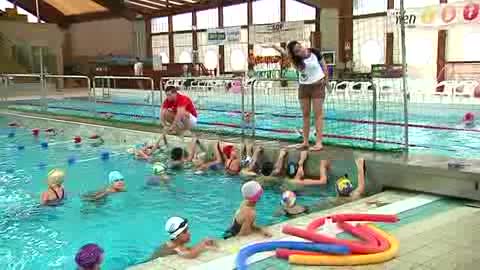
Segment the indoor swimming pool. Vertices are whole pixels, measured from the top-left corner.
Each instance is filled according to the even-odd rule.
[[[159,245],[168,239],[163,227],[168,217],[176,215],[188,218],[193,242],[205,237],[219,238],[230,223],[234,212],[242,200],[240,190],[242,182],[239,178],[212,173],[197,176],[191,171],[173,174],[169,186],[146,187],[146,181],[152,172],[152,165],[132,158],[125,150],[130,146],[107,142],[98,148],[85,143],[78,147],[72,142],[73,135],[67,130],[62,134],[47,139],[42,131],[39,137],[32,136],[30,128],[9,129],[6,118],[0,118],[1,134],[0,152],[0,268],[24,270],[37,269],[74,269],[74,253],[85,243],[95,242],[104,248],[106,257],[103,267],[110,270],[124,269],[128,266],[145,261]],[[43,207],[39,205],[40,194],[48,188],[45,181],[47,172],[54,168],[66,169],[65,187],[67,199],[64,204],[57,207]],[[111,195],[106,200],[95,203],[82,201],[80,195],[103,188],[107,185],[108,172],[117,170],[124,174],[127,192]],[[258,224],[264,225],[277,223],[285,219],[271,216],[280,204],[280,194],[275,190],[267,189],[257,208]],[[317,193],[298,197],[300,203],[310,205],[335,194],[334,187],[328,186]],[[353,161],[345,162],[341,172],[356,175]],[[106,152],[110,153],[108,159],[102,158]],[[48,142],[48,147],[42,147],[42,142]],[[46,126],[38,126],[43,130]]]
[[[326,98],[325,107],[324,141],[328,144],[359,148],[387,150],[398,150],[403,148],[404,140],[403,107],[399,102],[378,103],[376,115],[372,111],[372,102],[362,100],[345,102]],[[411,151],[463,158],[476,157],[480,146],[480,129],[476,127],[468,129],[461,125],[461,120],[466,112],[480,113],[480,109],[477,105],[431,104],[410,103],[409,108],[409,147]],[[141,122],[146,123],[158,123],[159,115],[159,105],[152,107],[148,92],[134,94],[113,93],[111,97],[98,97],[95,106],[85,98],[48,99],[48,112],[56,114],[89,117],[104,117],[107,113],[111,113],[112,120]],[[300,140],[301,136],[298,131],[302,124],[298,102],[295,97],[290,97],[280,104],[278,98],[270,100],[268,96],[258,97],[255,106],[255,135],[269,139]],[[252,134],[251,125],[242,123],[241,102],[240,95],[234,95],[229,99],[224,96],[204,96],[192,93],[200,114],[198,125],[199,130],[239,135],[243,132],[248,135]],[[31,111],[39,111],[41,102],[37,100],[20,100],[10,103],[9,108]],[[252,111],[250,104],[246,100],[244,107],[246,112]],[[160,104],[159,97],[155,96],[153,104]],[[372,140],[374,131],[377,141],[375,145]],[[375,132],[373,126],[373,122],[377,123]],[[312,140],[315,132],[311,132]]]

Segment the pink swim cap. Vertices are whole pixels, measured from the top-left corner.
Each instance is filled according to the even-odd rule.
[[[245,200],[255,203],[260,199],[263,194],[263,189],[261,185],[258,182],[254,181],[251,181],[244,183],[241,189],[242,194]]]

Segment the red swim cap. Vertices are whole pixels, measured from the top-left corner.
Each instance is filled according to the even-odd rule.
[[[225,154],[227,158],[230,158],[232,151],[233,153],[234,147],[233,145],[227,145],[225,146],[224,146],[222,150],[224,154]]]
[[[465,114],[463,120],[464,121],[474,121],[475,116],[474,113],[470,112],[469,112]]]
[[[33,130],[32,128],[32,133],[34,136],[38,136],[40,132],[40,129],[38,128],[34,128]]]
[[[82,140],[80,136],[75,136],[73,140],[75,142],[73,143],[79,144],[77,143],[81,143]]]

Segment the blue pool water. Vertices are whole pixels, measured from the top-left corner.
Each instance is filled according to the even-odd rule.
[[[409,142],[411,151],[424,152],[457,157],[477,157],[480,149],[480,130],[477,126],[471,130],[449,130],[440,128],[463,128],[458,124],[466,112],[480,113],[480,108],[473,105],[419,104],[409,104],[409,122],[413,125],[409,129]],[[326,101],[325,108],[325,122],[324,133],[334,135],[323,139],[329,143],[347,146],[373,148],[373,142],[360,138],[372,138],[373,128],[372,123],[358,123],[349,120],[374,121],[370,103],[352,102],[344,104]],[[293,131],[300,128],[302,124],[300,112],[298,106],[295,102],[287,102],[290,106],[282,106],[267,101],[258,101],[256,108],[256,135],[274,139],[297,139],[301,137]],[[238,98],[230,100],[210,100],[199,100],[197,105],[200,115],[198,129],[215,132],[224,131],[235,134],[241,134],[242,117],[237,111],[241,109]],[[159,108],[144,104],[144,97],[115,95],[111,98],[103,99],[109,103],[97,103],[96,112],[111,112],[115,114],[113,120],[125,120],[151,123],[158,120]],[[376,120],[380,122],[394,123],[394,125],[386,124],[378,124],[376,133],[379,141],[374,147],[378,149],[401,149],[404,142],[403,107],[398,103],[386,103],[379,106]],[[81,116],[100,116],[91,112],[92,105],[84,98],[76,99],[50,100],[48,111],[54,113]],[[39,100],[16,101],[11,107],[30,110],[40,110]],[[420,127],[414,125],[429,125],[439,127],[435,129]],[[251,134],[252,130],[245,130],[246,134]],[[155,100],[155,104],[159,104],[159,100]]]
[[[241,179],[217,174],[198,176],[187,170],[174,176],[169,187],[146,188],[144,184],[151,171],[151,165],[133,159],[125,153],[125,146],[111,145],[98,148],[94,148],[85,144],[78,148],[71,143],[72,134],[60,135],[49,140],[49,148],[44,149],[39,145],[45,138],[34,138],[27,129],[16,129],[16,137],[8,138],[6,134],[10,133],[5,119],[0,118],[1,133],[0,150],[0,269],[13,270],[74,269],[74,255],[79,247],[89,242],[96,242],[104,248],[106,253],[104,269],[117,270],[144,261],[166,238],[163,225],[169,216],[178,215],[189,219],[194,243],[207,236],[219,238],[231,221],[232,215],[241,202]],[[40,194],[47,189],[45,181],[47,171],[55,167],[66,169],[65,188],[67,192],[67,199],[64,205],[57,207],[39,207]],[[88,203],[81,201],[80,195],[90,191],[95,191],[105,186],[108,173],[113,170],[120,170],[126,179],[127,192],[113,195],[103,203]],[[271,215],[279,205],[279,194],[274,190],[266,190],[265,194],[258,206],[258,223],[264,225],[279,222],[284,218],[275,218]],[[318,195],[300,196],[298,202],[309,205],[319,201],[327,194],[333,194],[332,186],[318,190]],[[101,151],[110,151],[111,155],[110,159],[105,161],[100,158]],[[67,161],[74,156],[78,162],[69,166]],[[346,162],[343,166],[353,168],[353,162]],[[18,146],[24,146],[25,150],[18,150]]]

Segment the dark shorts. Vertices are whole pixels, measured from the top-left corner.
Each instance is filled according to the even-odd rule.
[[[325,99],[326,94],[325,90],[326,82],[325,78],[321,80],[312,84],[300,84],[298,92],[298,98],[301,99],[305,99],[310,98],[308,99],[316,98]]]

